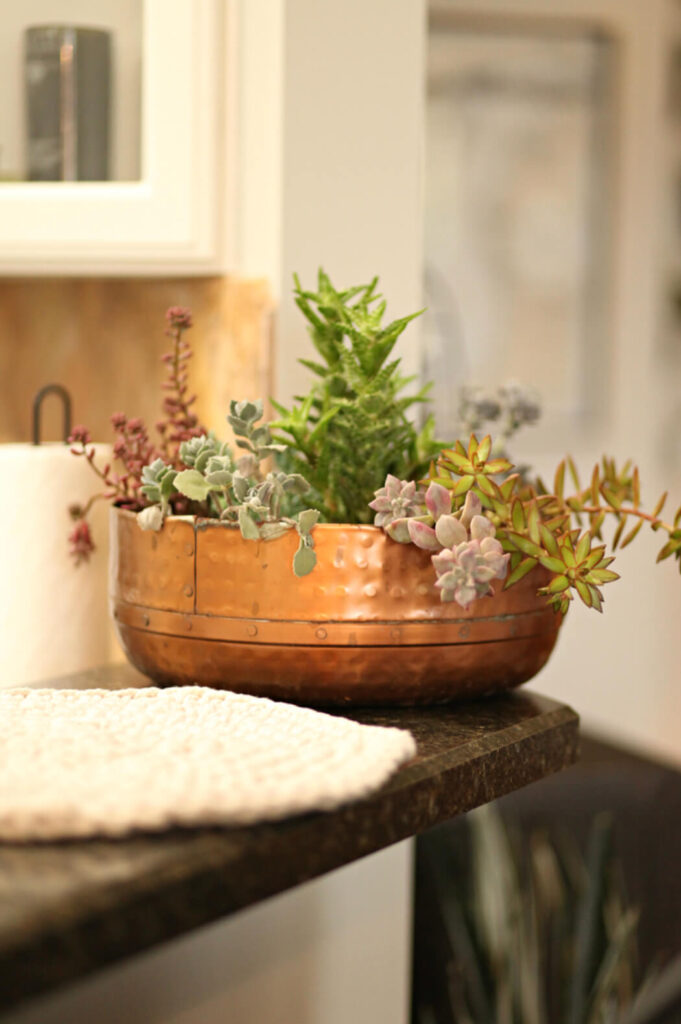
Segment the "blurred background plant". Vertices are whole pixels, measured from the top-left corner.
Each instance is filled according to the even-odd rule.
[[[636,935],[639,914],[626,897],[620,865],[614,852],[612,818],[601,813],[593,819],[584,857],[570,831],[557,829],[553,836],[544,828],[523,833],[504,824],[495,806],[487,806],[468,815],[468,842],[464,845],[453,841],[461,832],[422,844],[421,848],[437,900],[449,958],[446,1006],[436,1006],[421,998],[413,1024],[554,1024],[649,1024],[662,1019],[661,1012],[680,1014],[663,1019],[677,1022],[681,1016],[678,988],[678,964],[671,966],[677,981],[676,997],[667,974],[649,971],[642,982],[639,977]]]

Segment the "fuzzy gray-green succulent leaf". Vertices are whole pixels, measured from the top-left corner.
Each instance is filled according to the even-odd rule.
[[[245,499],[249,489],[249,485],[248,478],[238,471],[233,473],[232,482],[232,487],[236,500],[240,502]]]
[[[260,535],[263,540],[273,540],[289,532],[293,527],[293,522],[280,521],[272,523],[268,522],[262,523],[259,527]]]
[[[258,526],[255,522],[246,506],[240,506],[238,513],[238,522],[241,533],[245,540],[256,540],[260,539],[260,531]]]
[[[229,487],[232,481],[232,473],[226,470],[219,470],[211,472],[206,472],[206,478],[207,482],[220,488],[225,488]]]
[[[206,435],[189,439],[181,444],[179,453],[181,462],[188,468],[195,468],[201,472],[204,470],[209,459],[214,456],[221,456],[230,455],[229,444],[219,441],[212,432]]]
[[[230,454],[229,455],[213,456],[209,459],[205,469],[206,478],[209,482],[218,486],[224,489],[231,485],[233,476],[233,462]]]
[[[282,473],[282,484],[284,491],[295,494],[301,495],[309,491],[310,486],[303,476],[297,473],[293,473],[288,475]]]
[[[263,445],[258,448],[258,452],[263,455],[276,454],[282,454],[288,450],[288,446],[284,444],[272,443],[268,443],[267,445]]]
[[[216,485],[211,483],[196,469],[187,469],[176,475],[175,482],[175,487],[182,494],[192,500],[197,501],[204,501],[212,491],[221,489]]]
[[[142,470],[142,484],[141,492],[148,500],[159,504],[163,514],[167,509],[168,502],[175,489],[174,481],[177,474],[173,468],[165,464],[161,458],[157,458]]]
[[[293,564],[293,569],[294,573],[298,578],[307,575],[314,569],[317,560],[315,551],[312,547],[305,543],[305,538],[301,538],[301,543],[294,557]]]
[[[298,517],[297,524],[297,530],[301,536],[308,536],[311,532],[313,528],[319,520],[320,514],[317,509],[309,509],[301,512]]]

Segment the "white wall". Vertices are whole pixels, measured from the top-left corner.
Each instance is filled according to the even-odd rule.
[[[681,447],[679,443],[681,364],[677,340],[665,336],[666,289],[674,279],[664,262],[663,229],[669,242],[669,202],[663,191],[673,169],[666,163],[668,133],[678,134],[678,121],[670,121],[666,90],[673,39],[681,38],[678,7],[669,0],[439,0],[438,9],[465,12],[480,25],[490,15],[522,28],[524,14],[550,31],[552,21],[576,29],[603,31],[616,45],[615,108],[610,126],[613,172],[600,199],[611,211],[612,225],[608,336],[600,340],[607,355],[597,363],[603,397],[600,416],[586,428],[578,421],[547,445],[539,428],[518,438],[523,460],[532,462],[549,483],[557,463],[567,450],[573,454],[588,481],[594,461],[603,453],[633,459],[640,464],[644,501],[652,507],[663,490],[669,488],[671,516],[681,502]],[[575,706],[586,728],[681,765],[681,688],[677,679],[681,650],[681,579],[672,559],[656,567],[655,557],[664,540],[647,530],[612,565],[624,578],[606,587],[603,616],[575,604],[568,614],[555,654],[530,686]],[[674,200],[678,209],[679,166],[671,177],[675,183]],[[679,230],[677,215],[672,225],[678,254]],[[669,17],[676,10],[676,37],[670,30]]]
[[[390,316],[396,317],[420,308],[422,301],[422,145],[425,14],[423,0],[348,0],[342,3],[313,0],[253,0],[241,8],[241,49],[244,60],[239,199],[240,225],[237,265],[243,273],[269,275],[281,304],[277,322],[275,396],[285,402],[309,377],[295,362],[300,355],[309,355],[309,342],[303,321],[291,297],[293,272],[298,272],[304,284],[313,287],[320,264],[340,287],[360,283],[379,273]],[[407,330],[402,350],[408,370],[417,368],[419,328],[418,321]]]

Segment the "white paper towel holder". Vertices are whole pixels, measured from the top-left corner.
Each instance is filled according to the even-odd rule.
[[[71,432],[72,420],[72,402],[70,394],[66,388],[59,384],[53,383],[45,386],[37,392],[33,400],[32,413],[32,444],[36,446],[41,445],[41,416],[43,400],[50,394],[57,394],[61,400],[62,408],[62,425],[63,441],[66,445]]]

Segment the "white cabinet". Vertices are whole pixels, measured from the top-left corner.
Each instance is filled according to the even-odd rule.
[[[215,273],[226,269],[227,169],[233,151],[227,140],[227,74],[232,65],[228,52],[227,3],[223,0],[139,0],[141,20],[139,180],[88,182],[0,181],[0,275],[195,275]],[[49,20],[79,18],[76,0],[53,1]],[[8,99],[22,106],[22,81],[17,70]],[[77,23],[94,24],[86,4],[86,16]],[[35,3],[39,19],[47,5]],[[20,33],[13,44],[21,49]]]

